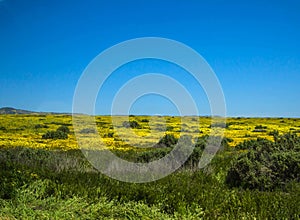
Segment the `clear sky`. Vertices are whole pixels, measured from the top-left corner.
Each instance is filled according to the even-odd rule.
[[[214,70],[222,86],[226,100],[228,116],[269,116],[300,117],[300,40],[300,0],[267,1],[261,0],[244,1],[216,0],[118,0],[97,1],[31,0],[0,0],[0,107],[8,106],[29,110],[71,112],[73,95],[78,79],[90,61],[102,51],[120,42],[134,38],[151,36],[168,38],[179,41],[191,47],[204,57]],[[170,75],[174,74],[189,90],[197,103],[202,115],[210,114],[207,100],[202,90],[189,77],[182,77],[181,70],[167,63],[158,63],[154,59],[127,65],[115,72],[102,89],[101,100],[96,106],[96,114],[109,114],[111,101],[115,92],[132,76],[153,70]],[[161,97],[150,95],[140,99],[132,107],[131,114],[176,114],[177,110],[169,101]]]

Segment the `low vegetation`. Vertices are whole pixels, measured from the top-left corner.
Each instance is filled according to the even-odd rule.
[[[112,152],[126,160],[134,162],[145,163],[162,158],[172,150],[182,135],[192,140],[195,146],[194,150],[188,159],[175,173],[154,182],[141,184],[120,182],[103,175],[90,165],[76,145],[73,128],[69,116],[50,115],[44,116],[0,116],[2,117],[0,135],[0,219],[176,219],[298,219],[300,215],[300,137],[290,127],[298,128],[300,122],[293,119],[271,119],[229,119],[225,126],[225,137],[221,139],[222,146],[209,165],[202,169],[198,168],[199,161],[208,142],[208,118],[203,118],[205,125],[196,126],[197,121],[191,118],[190,123],[185,125],[185,130],[200,130],[204,133],[182,132],[179,136],[180,126],[175,122],[175,118],[169,117],[167,123],[174,128],[165,132],[152,148],[134,148],[127,145],[121,133],[131,130],[141,132],[142,140],[147,140],[147,127],[150,122],[147,117],[131,116],[130,120],[138,122],[139,127],[122,127],[125,118],[119,117],[120,131],[112,129],[112,122],[106,117],[97,118],[97,129],[87,128],[79,130],[79,134],[87,136],[98,131],[104,141],[113,146]],[[67,139],[56,139],[58,134],[67,135]],[[256,129],[263,129],[268,132],[251,132]],[[220,123],[216,128],[224,128]],[[214,137],[218,141],[222,137]],[[158,123],[154,127],[161,127]],[[47,134],[50,138],[43,138]]]
[[[56,131],[48,131],[44,134],[42,136],[43,139],[66,139],[68,138],[68,134],[70,131],[68,127],[64,125],[61,126],[56,129]]]
[[[277,188],[285,190],[291,181],[300,182],[300,138],[294,134],[287,134],[282,136],[275,136],[275,143],[264,139],[259,139],[255,141],[247,141],[238,145],[235,149],[245,149],[246,151],[238,156],[237,160],[234,161],[229,171],[226,179],[226,183],[231,186],[237,187],[241,187],[245,189],[256,189],[265,191],[268,190],[274,190]]]

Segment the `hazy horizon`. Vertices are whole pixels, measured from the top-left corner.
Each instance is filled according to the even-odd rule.
[[[167,116],[174,117],[172,116],[177,117],[220,117],[222,116],[214,115],[215,116],[209,115],[174,115],[166,114],[162,115],[156,114],[157,115],[151,114],[153,115],[147,114],[149,115],[143,114],[125,114],[121,115],[117,114],[113,115],[107,114],[93,114],[95,115],[90,115],[93,116],[135,116],[145,116],[149,117],[156,116],[160,116],[165,117],[163,116],[169,117]],[[29,111],[35,113],[43,113],[52,114],[50,113],[57,114],[66,114],[70,115],[75,114],[83,114],[84,116],[84,113],[77,113],[67,112],[63,112],[57,111],[59,112],[43,111],[36,111],[28,109],[17,109],[13,107],[9,106],[2,106],[1,108],[0,106],[0,110],[4,108],[11,108],[17,110],[22,110]],[[278,116],[245,116],[247,115],[233,116],[227,115],[226,118],[293,118],[297,119],[300,118],[300,117],[296,117]]]

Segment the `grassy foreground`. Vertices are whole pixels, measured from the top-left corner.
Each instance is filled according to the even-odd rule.
[[[67,152],[38,150],[23,148],[1,149],[1,182],[0,217],[10,219],[30,218],[47,219],[68,219],[72,218],[97,219],[197,219],[205,218],[246,219],[298,219],[300,212],[300,183],[290,183],[285,190],[263,191],[234,188],[230,188],[223,182],[229,162],[233,156],[224,152],[218,155],[207,169],[203,171],[192,171],[184,169],[156,182],[142,184],[126,183],[111,179],[97,172],[91,168],[78,151]]]
[[[226,126],[227,138],[232,141],[224,142],[223,150],[219,151],[209,166],[201,170],[195,169],[191,161],[171,175],[157,181],[143,184],[127,183],[111,179],[95,170],[82,155],[81,151],[75,148],[69,116],[2,116],[1,126],[0,171],[0,219],[159,219],[299,219],[300,213],[300,188],[298,171],[300,164],[299,157],[300,141],[297,135],[299,121],[292,119],[231,119]],[[113,134],[109,134],[114,130],[105,122],[106,118],[99,118],[98,131],[106,132],[103,136],[114,144],[113,151],[125,159],[142,162],[146,162],[154,158],[163,156],[168,151],[168,147],[155,149],[147,152],[123,148],[123,142]],[[48,131],[54,131],[63,125],[69,127],[67,139],[51,139],[41,137]],[[210,129],[208,124],[200,124],[200,129],[191,123],[183,126],[193,130],[195,135],[205,136],[205,129]],[[140,126],[134,128],[138,132],[147,132],[147,122],[144,118],[134,117]],[[170,116],[169,128],[167,133],[176,135],[177,125]],[[239,131],[244,140],[234,139],[233,134]],[[279,136],[286,131],[294,133],[295,135]],[[202,141],[194,149],[201,149]],[[274,137],[278,137],[278,141],[273,144]],[[277,125],[278,133],[272,131]],[[197,162],[197,153],[192,158]],[[274,180],[279,184],[273,187]],[[267,139],[258,139],[259,135]],[[243,133],[250,133],[250,137]],[[185,134],[189,133],[187,129]]]

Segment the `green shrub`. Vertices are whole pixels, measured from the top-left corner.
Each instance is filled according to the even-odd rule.
[[[256,128],[254,129],[267,129],[267,126],[260,125],[258,125],[254,127]]]
[[[152,150],[144,152],[139,155],[136,160],[137,162],[146,163],[157,160],[164,157],[165,156],[169,153],[171,149],[167,148],[160,148],[158,149]]]
[[[264,132],[262,133],[267,132],[266,128],[267,130],[267,126],[260,125],[256,125],[258,126],[255,126],[255,129],[251,131],[254,132]]]
[[[173,131],[174,127],[172,126],[167,126],[166,129],[166,131]]]
[[[177,145],[178,139],[179,138],[177,138],[172,134],[167,134],[161,138],[158,143],[153,146],[156,148],[171,147],[173,147],[176,143]]]
[[[248,152],[241,154],[233,164],[228,173],[226,179],[227,184],[232,187],[239,187],[251,189],[268,190],[273,190],[276,188],[285,188],[288,183],[292,181],[300,182],[300,139],[298,136],[291,134],[287,134],[275,138],[275,143],[264,139],[259,139],[245,142],[237,146],[237,149],[248,149]]]
[[[107,137],[114,137],[114,132],[109,132],[107,135]]]
[[[257,138],[256,140],[245,140],[244,142],[240,143],[234,147],[234,149],[239,150],[257,150],[257,151],[267,147],[270,148],[272,148],[273,142],[269,140],[261,138]]]
[[[66,139],[68,138],[68,134],[64,132],[60,131],[47,131],[46,133],[42,135],[42,138],[45,139]]]
[[[198,137],[195,141],[195,148],[200,148],[198,149],[204,150],[207,144],[207,140],[209,136],[207,135],[203,135],[205,136]]]
[[[70,123],[66,123],[54,121],[52,122],[46,122],[44,123],[49,124],[60,125],[65,126],[72,126],[72,124]]]
[[[229,143],[233,142],[233,139],[225,137],[224,137],[221,142],[221,146],[227,148],[229,147]]]
[[[104,138],[108,137],[109,138],[115,137],[114,136],[114,132],[109,132],[105,134],[104,133]]]
[[[189,168],[193,168],[191,169],[197,168],[204,150],[206,148],[209,136],[208,135],[204,135],[204,136],[199,137],[195,140],[195,144],[194,149],[192,153],[187,160],[184,165],[184,167]],[[225,148],[227,149],[229,145],[228,144],[228,143],[233,141],[232,139],[224,137],[221,141],[221,143],[220,142],[220,138],[222,137],[217,136],[215,137],[211,137],[211,141],[216,141],[217,144],[221,144],[222,149],[223,148]]]
[[[49,126],[44,124],[37,124],[33,127],[36,129],[43,128],[49,128]]]
[[[7,130],[4,126],[0,126],[0,130],[5,131]]]
[[[126,121],[124,123],[123,121],[123,126],[127,128],[131,128],[140,129],[141,127],[137,121],[128,121],[130,122]]]
[[[278,130],[274,130],[268,133],[268,134],[275,137],[279,135],[279,134]]]
[[[67,133],[71,133],[70,132],[69,128],[65,125],[61,125],[61,126],[57,128],[57,131],[60,131],[69,134]]]
[[[14,165],[16,164],[11,162],[13,161],[6,161],[0,160],[0,199],[11,199],[15,197],[16,195],[17,189],[25,184],[29,183],[31,181],[30,176],[26,170],[24,170],[22,166],[18,165]]]
[[[67,139],[68,137],[68,133],[70,132],[69,128],[65,125],[60,126],[56,131],[48,131],[44,134],[42,136],[43,139]]]

